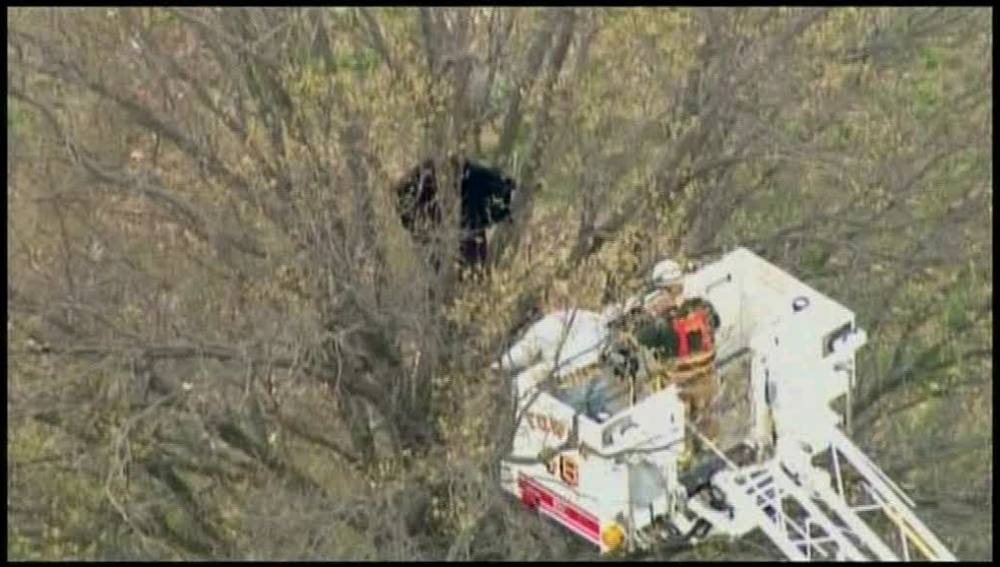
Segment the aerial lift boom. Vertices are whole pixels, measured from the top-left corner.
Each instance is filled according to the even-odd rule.
[[[957,560],[915,514],[913,501],[852,442],[845,429],[847,418],[831,406],[845,397],[848,408],[854,380],[855,351],[868,341],[849,310],[746,249],[739,248],[685,277],[686,295],[704,298],[716,308],[722,321],[716,337],[718,370],[737,365],[750,371],[727,373],[723,388],[738,390],[749,411],[719,415],[729,430],[713,444],[689,421],[675,385],[649,389],[637,397],[634,385],[610,414],[594,415],[536,379],[538,372],[523,372],[513,379],[518,426],[511,455],[501,463],[503,488],[603,551],[649,549],[659,542],[681,540],[694,545],[709,537],[739,538],[759,528],[789,560]],[[682,457],[685,448],[697,437],[702,451],[690,465]],[[887,520],[877,524],[870,520],[879,513]]]

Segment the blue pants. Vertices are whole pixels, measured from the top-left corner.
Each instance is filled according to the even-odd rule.
[[[606,391],[609,386],[610,378],[602,374],[598,374],[587,383],[566,389],[560,393],[559,398],[572,407],[577,412],[587,415],[590,419],[598,420],[598,415],[602,412],[608,412]]]

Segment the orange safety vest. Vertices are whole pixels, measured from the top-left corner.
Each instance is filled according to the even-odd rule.
[[[689,338],[689,333],[696,333],[700,335],[703,350],[708,350],[712,348],[712,331],[708,321],[708,311],[703,307],[698,307],[683,316],[678,316],[672,319],[672,325],[678,339],[678,348],[677,355],[679,359],[690,355]]]

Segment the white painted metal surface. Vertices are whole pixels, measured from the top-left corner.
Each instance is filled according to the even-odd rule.
[[[686,442],[685,408],[673,386],[646,396],[611,415],[591,416],[547,390],[548,378],[596,361],[606,334],[602,316],[580,310],[574,318],[562,312],[542,320],[508,355],[505,366],[521,370],[513,379],[519,423],[512,453],[501,463],[503,488],[606,552],[618,548],[631,550],[655,545],[657,541],[679,537],[695,544],[709,536],[739,537],[759,528],[789,560],[956,560],[954,556],[913,512],[914,503],[839,429],[844,420],[829,404],[850,392],[855,353],[867,340],[864,331],[855,327],[854,313],[742,247],[685,277],[685,296],[706,298],[716,308],[722,322],[715,341],[720,362],[746,351],[751,360],[749,375],[736,378],[747,381],[751,408],[745,443],[756,448],[756,462],[736,464],[705,439],[707,460],[685,471],[679,460]],[[867,519],[880,512],[897,533],[881,533]]]

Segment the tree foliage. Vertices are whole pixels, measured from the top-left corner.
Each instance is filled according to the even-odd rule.
[[[541,559],[591,556],[591,550],[503,499],[495,464],[509,442],[513,424],[503,381],[484,370],[533,308],[567,293],[589,308],[635,291],[656,257],[705,260],[735,245],[748,246],[856,311],[871,340],[859,363],[853,425],[864,446],[927,507],[918,511],[962,558],[992,559],[990,525],[992,494],[992,32],[990,10],[961,8],[379,8],[25,8],[8,10],[8,558],[188,559],[192,558]],[[399,224],[389,191],[394,181],[427,155],[441,162],[453,153],[501,165],[518,180],[512,223],[491,235],[492,270],[478,278],[460,278],[455,268],[434,271],[424,254],[454,259],[459,235],[445,224],[430,252],[415,246]],[[736,549],[696,551],[694,557],[774,554],[749,542]],[[444,211],[457,220],[458,198],[445,196]]]

